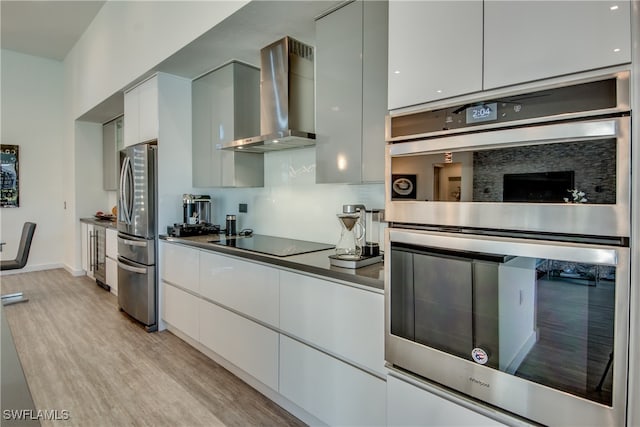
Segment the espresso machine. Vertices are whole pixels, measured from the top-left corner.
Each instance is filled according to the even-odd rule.
[[[358,268],[373,264],[382,261],[379,242],[380,238],[380,223],[383,219],[383,210],[377,209],[373,209],[367,210],[365,206],[360,204],[353,204],[349,205],[343,205],[342,213],[336,214],[341,225],[341,234],[340,239],[335,249],[335,254],[329,256],[331,265],[336,267],[353,268]]]
[[[212,202],[210,196],[206,195],[183,194],[183,223],[167,227],[168,235],[176,237],[181,237],[208,234],[215,234],[219,233],[220,229],[219,225],[215,225],[211,223]]]

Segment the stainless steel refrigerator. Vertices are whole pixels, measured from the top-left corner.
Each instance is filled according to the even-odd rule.
[[[118,228],[118,302],[120,309],[144,325],[148,332],[156,331],[158,322],[156,264],[157,231],[156,174],[156,144],[139,144],[120,150],[120,171],[117,224]]]

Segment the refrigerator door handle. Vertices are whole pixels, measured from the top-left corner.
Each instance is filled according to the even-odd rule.
[[[129,202],[131,189],[130,181],[131,177],[130,165],[131,161],[128,156],[124,158],[121,171],[120,172],[120,199],[122,211],[122,218],[123,222],[127,224],[131,224],[131,215],[130,211],[131,207]]]
[[[131,272],[141,274],[145,274],[147,273],[147,269],[138,267],[131,266],[123,263],[120,261],[118,261],[118,267]]]

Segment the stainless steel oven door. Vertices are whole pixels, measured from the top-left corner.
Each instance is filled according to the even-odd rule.
[[[625,425],[629,303],[629,248],[621,247],[433,232],[392,228],[387,231],[385,273],[385,359],[390,364],[525,418],[547,425]]]
[[[482,228],[614,237],[627,237],[630,233],[630,117],[620,117],[566,122],[438,137],[391,144],[386,147],[386,219],[391,222],[413,224]]]

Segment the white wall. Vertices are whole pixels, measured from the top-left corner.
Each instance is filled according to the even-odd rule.
[[[85,133],[78,135],[75,120],[117,92],[122,90],[154,69],[158,64],[217,24],[247,3],[241,0],[227,1],[108,1],[103,7],[64,61],[64,108],[65,162],[62,167],[64,195],[68,208],[61,222],[64,234],[64,257],[65,267],[72,272],[79,272],[81,267],[81,245],[79,219],[91,215],[104,206],[109,207],[113,203],[114,195],[101,192],[101,186],[96,187],[92,171],[82,166],[88,158],[101,158],[100,141]],[[97,191],[100,195],[97,200],[92,194]]]
[[[0,208],[0,240],[6,242],[2,254],[2,259],[15,258],[24,221],[34,221],[37,225],[27,266],[29,270],[58,267],[63,263],[64,230],[61,226],[64,211],[63,198],[63,171],[65,167],[67,154],[63,143],[63,66],[60,62],[22,54],[2,49],[1,57],[1,143],[19,145],[19,172],[20,208]]]
[[[341,213],[343,204],[363,204],[368,208],[384,208],[384,184],[351,185],[341,184],[315,184],[315,148],[306,148],[265,153],[265,186],[261,188],[231,189],[198,189],[198,194],[209,194],[213,200],[213,222],[224,227],[226,214],[236,214],[238,219],[238,229],[251,228],[256,233],[336,244],[340,236],[340,227],[336,214]],[[248,212],[242,214],[238,212],[238,203],[248,203]],[[167,224],[159,224],[164,228]]]

